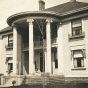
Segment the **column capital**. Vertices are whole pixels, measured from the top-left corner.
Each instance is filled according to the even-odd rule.
[[[52,23],[53,21],[50,19],[46,19],[47,24],[48,23]]]
[[[27,19],[27,22],[29,22],[29,24],[32,24],[34,20],[32,19]]]
[[[62,26],[62,22],[59,22],[58,25],[61,26]]]
[[[15,28],[17,31],[17,25],[15,24],[10,25],[12,26],[12,30]]]
[[[17,26],[14,22],[11,26],[13,27],[11,28],[16,27],[17,27]]]

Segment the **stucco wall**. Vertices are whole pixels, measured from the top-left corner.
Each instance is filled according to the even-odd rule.
[[[8,74],[6,72],[8,68],[8,65],[4,62],[6,62],[6,57],[12,57],[12,50],[6,50],[5,46],[8,45],[8,36],[3,36],[2,39],[2,48],[1,52],[2,50],[1,55],[2,53],[1,64],[2,67],[1,70],[2,68],[1,73],[3,73],[4,75]]]
[[[82,30],[85,31],[85,38],[79,38],[75,40],[76,39],[73,39],[69,40],[68,35],[69,32],[70,34],[71,26],[71,21],[65,22],[64,22],[62,27],[63,33],[63,70],[65,75],[74,75],[72,74],[77,75],[83,75],[88,74],[88,18],[83,18],[82,21]],[[70,47],[73,46],[80,46],[81,45],[82,46],[83,44],[86,49],[86,70],[72,70],[71,62],[72,64],[71,54]]]

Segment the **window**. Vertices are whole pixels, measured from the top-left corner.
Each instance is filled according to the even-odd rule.
[[[36,68],[36,60],[35,62],[35,70]]]
[[[76,19],[78,20],[73,20],[72,23],[72,36],[81,35],[82,33],[82,28],[81,19]]]
[[[58,68],[58,62],[57,55],[57,51],[54,51],[54,58],[55,64],[55,68]]]
[[[84,63],[85,57],[85,50],[84,49],[82,50],[73,50],[72,53],[73,64],[74,68],[83,67],[85,67],[85,61]]]
[[[13,45],[13,35],[8,35],[8,47],[12,47]]]
[[[13,70],[13,63],[8,63],[8,70],[11,70],[9,71]]]

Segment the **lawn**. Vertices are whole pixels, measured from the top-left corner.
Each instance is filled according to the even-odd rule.
[[[52,85],[47,85],[43,87],[43,85],[22,85],[18,86],[6,87],[2,87],[5,88],[88,88],[88,84],[86,83],[77,84],[79,83],[75,84],[64,84]]]

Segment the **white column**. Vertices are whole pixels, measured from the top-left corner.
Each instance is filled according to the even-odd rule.
[[[1,70],[2,66],[1,68],[2,64],[1,66],[2,54],[2,36],[0,36],[0,73],[2,73]]]
[[[15,25],[13,28],[13,74],[16,75],[17,73],[17,68],[18,70],[17,66],[18,68],[17,63],[17,29]]]
[[[51,20],[46,20],[47,24],[46,25],[46,39],[47,37],[46,41],[48,42],[46,42],[47,48],[47,52],[46,50],[47,54],[47,72],[51,73],[52,72],[51,65],[51,36],[50,23],[53,21]]]
[[[58,36],[58,47],[57,49],[58,53],[57,51],[58,61],[58,74],[63,74],[63,35],[62,24],[61,23],[57,25],[59,25],[58,28],[58,32],[57,30]]]
[[[27,19],[27,22],[29,22],[29,74],[33,74],[34,72],[34,51],[33,46],[34,48],[33,44],[34,46],[33,41],[33,21],[35,20],[31,19]]]
[[[19,66],[18,71],[19,69],[19,75],[23,74],[22,73],[22,56],[21,58],[22,54],[22,48],[21,50],[22,45],[21,38],[21,33],[18,33],[18,39],[17,43],[18,41],[17,48],[18,54],[17,52],[18,56],[17,54],[18,58],[18,62]]]

